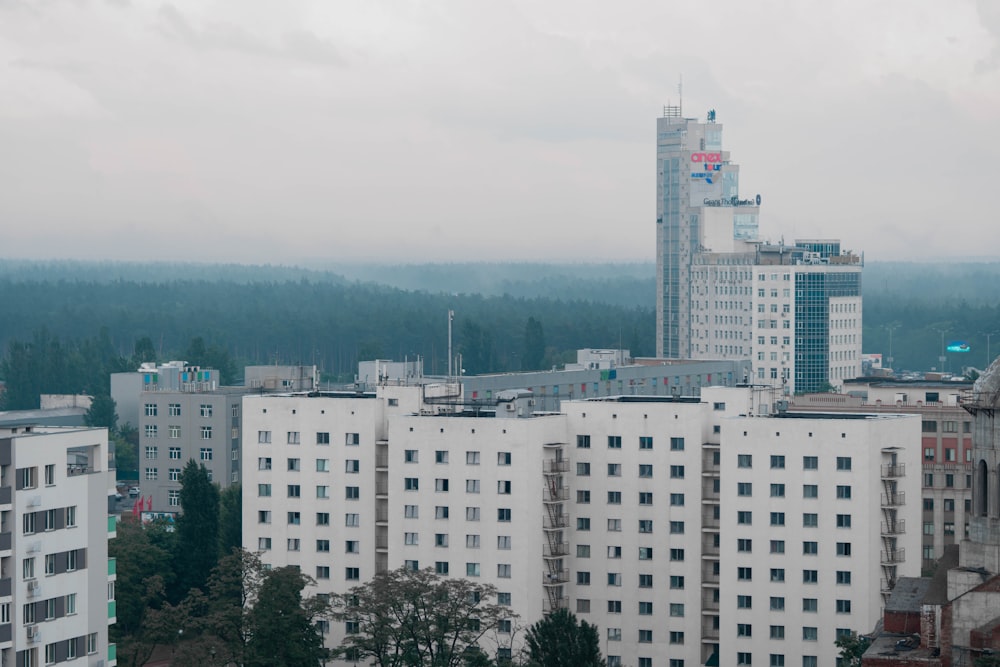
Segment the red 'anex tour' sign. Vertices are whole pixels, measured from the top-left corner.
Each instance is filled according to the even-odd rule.
[[[691,162],[718,163],[722,162],[721,153],[709,153],[700,152],[691,154]]]

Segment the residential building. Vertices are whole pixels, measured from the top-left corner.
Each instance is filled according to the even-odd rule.
[[[109,644],[108,627],[116,621],[115,584],[115,560],[108,557],[108,539],[115,537],[115,517],[108,515],[108,496],[113,493],[114,481],[108,466],[107,430],[101,429],[36,426],[0,427],[0,663],[25,667],[80,659],[89,664],[116,665],[116,645]]]
[[[374,392],[252,396],[244,398],[243,418],[249,437],[244,459],[244,541],[267,565],[296,565],[316,579],[315,593],[343,593],[385,568],[430,566],[443,575],[470,577],[496,586],[523,626],[563,606],[598,626],[609,665],[635,665],[766,664],[808,656],[807,665],[833,661],[837,632],[872,626],[895,580],[919,572],[919,534],[904,527],[919,520],[919,417],[899,415],[772,412],[774,390],[769,387],[705,387],[701,396],[623,396],[563,402],[559,413],[534,414],[534,395],[525,391],[501,392],[492,408],[463,402],[457,385],[407,386],[384,384]],[[334,646],[350,628],[333,627],[327,641]],[[516,650],[518,642],[505,640],[489,649]]]

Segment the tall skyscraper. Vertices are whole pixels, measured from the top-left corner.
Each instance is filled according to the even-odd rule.
[[[861,258],[850,251],[842,251],[839,240],[821,239],[796,241],[793,245],[765,243],[757,238],[761,195],[744,196],[739,193],[739,168],[722,149],[722,127],[711,110],[705,122],[681,117],[679,108],[666,106],[663,117],[657,120],[657,355],[662,357],[692,359],[751,359],[754,383],[770,384],[783,394],[817,391],[860,375],[861,357]]]
[[[739,196],[739,166],[731,162],[729,152],[722,149],[723,126],[715,121],[715,111],[708,111],[706,122],[682,117],[680,107],[667,106],[657,125],[657,356],[671,358],[692,358],[691,321],[691,266],[696,254],[704,252],[735,252],[736,240],[756,239],[759,209],[759,197],[741,200]]]

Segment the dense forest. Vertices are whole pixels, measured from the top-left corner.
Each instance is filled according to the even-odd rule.
[[[26,392],[104,392],[108,372],[132,367],[139,360],[179,358],[224,366],[226,380],[238,380],[242,364],[317,363],[328,380],[350,381],[360,359],[423,357],[427,373],[443,373],[447,367],[447,312],[455,311],[455,344],[467,373],[516,371],[565,363],[579,347],[625,347],[640,356],[655,353],[655,267],[651,264],[511,264],[349,265],[309,268],[270,266],[0,261],[0,303],[6,316],[0,320],[0,380],[32,378]],[[1000,347],[1000,263],[869,263],[864,270],[864,351],[889,355],[889,336],[897,369],[926,369],[938,366],[943,342],[966,341],[972,352],[947,354],[946,370],[961,372],[963,366],[985,367],[988,346]],[[5,407],[27,407],[23,397]]]

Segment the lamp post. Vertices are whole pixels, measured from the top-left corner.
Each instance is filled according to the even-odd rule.
[[[887,330],[888,328],[889,338],[888,355],[887,360],[888,368],[892,370],[894,361],[892,349],[893,339],[893,331],[900,326],[897,324],[886,326]]]

